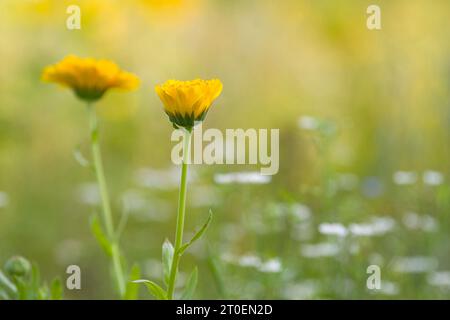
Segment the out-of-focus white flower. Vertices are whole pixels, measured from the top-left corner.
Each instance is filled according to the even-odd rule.
[[[213,188],[208,186],[197,186],[197,187],[190,191],[192,192],[192,196],[191,194],[192,199],[191,201],[194,206],[199,207],[210,207],[220,202],[221,201],[220,194],[216,191],[217,188]]]
[[[301,129],[308,130],[316,130],[319,128],[320,122],[317,118],[310,116],[301,116],[298,121],[298,125]]]
[[[179,182],[179,168],[174,166],[167,169],[163,169],[143,168],[137,170],[135,174],[135,179],[138,184],[143,187],[150,188],[165,190],[169,190],[178,188]],[[195,173],[192,169],[188,173],[188,181],[191,181],[195,179]]]
[[[96,205],[100,203],[100,195],[98,185],[95,183],[84,183],[79,186],[78,191],[79,198],[82,203],[90,205]]]
[[[423,178],[423,183],[428,185],[433,186],[441,185],[444,181],[444,177],[442,173],[437,171],[431,170],[427,170],[423,173],[422,180]]]
[[[438,229],[438,224],[436,220],[432,217],[428,215],[420,215],[414,212],[408,212],[404,215],[403,219],[403,223],[408,229],[415,230],[420,230],[428,232],[431,232],[436,231],[437,227]]]
[[[393,266],[394,271],[401,273],[422,273],[432,271],[436,269],[438,265],[438,261],[433,257],[419,256],[413,256],[411,257],[399,257],[394,261]]]
[[[0,191],[0,208],[5,207],[8,205],[9,201],[9,197],[7,193],[2,191]]]
[[[417,173],[409,171],[395,171],[393,175],[393,180],[395,184],[400,185],[410,185],[416,183],[417,179]]]
[[[265,273],[278,273],[282,271],[282,264],[280,259],[278,258],[273,258],[262,263],[258,270]]]
[[[74,239],[66,239],[59,242],[56,246],[54,252],[55,259],[58,264],[62,265],[77,264],[81,256],[82,252],[82,242]]]
[[[307,206],[303,204],[299,203],[286,203],[280,202],[278,203],[274,203],[272,208],[272,212],[278,216],[288,216],[293,218],[294,222],[301,222],[306,220],[310,218],[311,214],[311,209]]]
[[[450,287],[450,271],[438,271],[432,273],[427,277],[427,281],[430,285],[442,287]]]
[[[309,219],[311,216],[311,209],[307,206],[303,204],[299,203],[295,203],[290,206],[291,214],[297,219],[301,221]]]
[[[300,300],[301,299],[310,299],[315,297],[318,292],[318,285],[316,281],[312,280],[307,280],[302,282],[291,284],[287,284],[283,292],[283,298],[286,299]]]
[[[242,267],[253,267],[257,268],[261,267],[262,263],[262,262],[259,256],[248,254],[250,255],[246,255],[240,256],[237,260],[237,264]]]
[[[256,171],[252,172],[253,171],[242,172],[237,172],[221,174],[214,174],[214,181],[218,184],[230,184],[234,183],[241,184],[266,184],[271,182],[271,176],[267,175],[263,175]]]
[[[147,202],[145,198],[138,192],[134,190],[128,190],[122,194],[122,200],[126,211],[132,211],[144,209],[147,204]]]
[[[141,192],[131,189],[124,192],[121,197],[123,204],[124,213],[132,215],[138,220],[143,222],[150,221],[156,221],[160,222],[167,221],[172,214],[172,208],[171,204],[163,199],[155,197],[148,195],[144,196]]]
[[[222,260],[227,262],[233,264],[240,266],[240,267],[253,268],[265,273],[277,273],[282,271],[282,264],[280,258],[274,258],[264,261],[258,256],[252,253],[245,254],[240,256],[236,256],[230,253],[226,253],[222,255]]]
[[[394,295],[398,295],[400,290],[399,291],[399,287],[396,283],[384,280],[381,281],[381,285],[380,292],[383,294],[392,296]]]
[[[339,247],[338,245],[334,243],[324,242],[325,243],[309,244],[305,244],[302,246],[301,253],[304,257],[311,258],[316,258],[327,257],[336,256],[339,252]]]
[[[262,262],[261,258],[256,255],[252,253],[250,253],[238,256],[235,255],[230,253],[223,253],[221,257],[223,261],[243,267],[249,267],[258,268],[261,266]]]
[[[395,226],[395,222],[392,218],[386,217],[377,217],[372,219],[371,223],[362,223],[358,224],[354,223],[349,226],[349,230],[353,235],[358,236],[375,236],[382,235],[392,230]]]
[[[319,225],[319,231],[321,234],[328,235],[332,235],[340,237],[345,237],[348,233],[348,232],[347,228],[343,225],[339,223],[323,223]]]

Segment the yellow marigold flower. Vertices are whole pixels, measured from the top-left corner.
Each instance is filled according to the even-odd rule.
[[[91,58],[81,58],[71,55],[66,57],[61,61],[54,65],[46,67],[43,72],[42,78],[44,81],[57,83],[63,86],[73,89],[77,96],[82,99],[88,101],[95,101],[102,97],[105,92],[109,89],[115,88],[129,90],[135,89],[139,84],[139,79],[134,74],[121,70],[114,62],[107,60],[98,60]]]
[[[190,81],[168,80],[164,84],[155,86],[156,92],[163,103],[165,111],[175,128],[182,127],[190,129],[198,122],[204,120],[209,109],[213,102],[221,93],[223,86],[220,80],[216,79],[208,80],[197,79]]]

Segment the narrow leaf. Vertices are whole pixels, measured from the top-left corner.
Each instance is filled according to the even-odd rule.
[[[198,270],[196,266],[193,271],[191,273],[187,281],[186,286],[183,293],[181,297],[182,300],[187,300],[191,299],[195,291],[197,285],[198,275]]]
[[[0,270],[0,287],[1,289],[2,287],[6,294],[12,298],[16,297],[18,292],[16,285],[14,285],[4,273]]]
[[[177,254],[181,255],[197,240],[202,237],[202,236],[206,231],[208,227],[212,220],[213,215],[211,209],[209,212],[209,216],[207,220],[203,226],[197,231],[191,240],[187,243],[181,246],[181,247],[177,253]]]
[[[47,285],[48,284],[44,284],[38,289],[37,294],[37,300],[48,300],[50,297],[50,291]]]
[[[63,288],[61,280],[59,278],[55,278],[52,282],[51,284],[50,291],[50,299],[53,300],[61,300],[63,296]]]
[[[22,286],[25,291],[24,293],[23,293],[26,298],[24,299],[39,299],[41,278],[40,273],[39,267],[34,263],[32,263],[31,276],[31,281],[29,284],[24,281],[23,282],[23,286]],[[19,280],[23,280],[21,279],[16,279]],[[21,291],[20,289],[19,292]]]
[[[8,300],[12,299],[5,291],[1,290],[0,291],[0,300]]]
[[[36,300],[37,298],[37,293],[38,289],[35,290],[31,284],[26,284],[22,278],[16,278],[15,280],[15,284],[17,288],[18,292],[18,295],[17,299],[20,300]]]
[[[161,300],[167,300],[167,295],[164,289],[162,289],[159,285],[152,281],[144,279],[139,279],[141,280],[135,280],[132,282],[137,283],[144,283],[146,286],[150,294],[152,294],[156,299]]]
[[[108,256],[112,256],[112,250],[111,245],[108,239],[104,233],[97,217],[98,216],[94,214],[93,216],[92,214],[90,221],[91,231],[95,237],[97,241],[101,247]]]
[[[170,276],[172,263],[173,259],[174,251],[173,245],[171,243],[167,238],[163,243],[162,248],[162,260],[163,270],[164,282],[167,286],[168,285]]]
[[[134,264],[132,268],[131,269],[126,288],[126,290],[124,298],[126,300],[136,300],[138,297],[139,288],[138,287],[133,281],[137,280],[141,277],[141,272],[140,268],[138,264]]]

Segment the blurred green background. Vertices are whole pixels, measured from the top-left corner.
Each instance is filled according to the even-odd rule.
[[[210,207],[216,214],[207,235],[181,262],[180,285],[194,265],[199,264],[200,278],[195,298],[274,298],[278,299],[357,298],[450,298],[450,187],[449,183],[450,137],[450,43],[448,39],[450,2],[443,0],[426,1],[386,0],[368,1],[170,0],[4,0],[0,1],[0,245],[0,265],[13,254],[21,254],[39,264],[46,279],[58,275],[64,279],[66,266],[77,263],[82,269],[82,290],[65,291],[67,299],[115,298],[106,258],[89,231],[88,218],[97,209],[98,197],[93,173],[77,163],[72,154],[77,145],[89,157],[87,109],[71,92],[39,81],[42,69],[69,54],[110,59],[142,78],[141,89],[130,93],[110,91],[97,105],[101,121],[101,143],[116,222],[125,206],[130,214],[121,245],[128,260],[140,263],[146,278],[161,280],[160,253],[164,238],[174,239],[179,170],[170,161],[172,128],[154,91],[154,85],[169,79],[220,78],[224,85],[224,91],[209,113],[203,128],[280,128],[280,171],[267,183],[219,183],[218,174],[259,171],[257,166],[191,165],[191,181],[188,189],[187,234],[203,222]],[[366,8],[373,3],[381,7],[382,30],[371,31],[366,28]],[[67,7],[75,3],[81,7],[81,30],[66,29]],[[381,267],[382,289],[366,289],[367,267],[374,264]]]

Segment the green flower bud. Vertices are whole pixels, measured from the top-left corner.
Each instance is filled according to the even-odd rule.
[[[4,268],[6,272],[9,276],[21,277],[25,276],[30,273],[31,269],[31,265],[29,261],[26,259],[20,256],[14,256],[9,259],[5,264]]]

